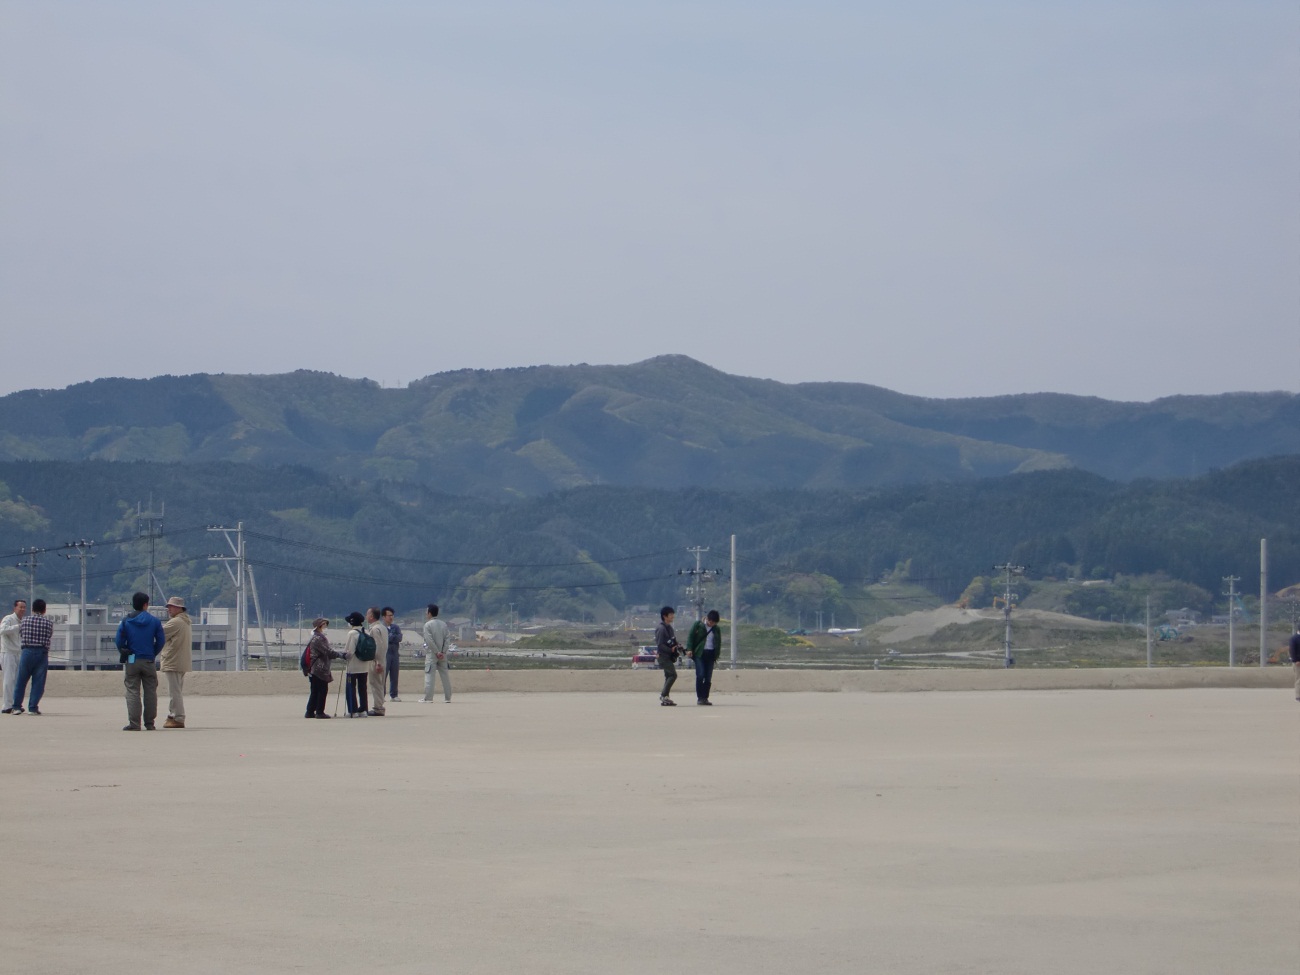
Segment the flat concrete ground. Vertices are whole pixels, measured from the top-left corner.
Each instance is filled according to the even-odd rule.
[[[7,971],[30,973],[440,972],[1053,973],[1288,973],[1300,971],[1300,709],[1289,690],[1211,690],[722,695],[714,708],[658,708],[653,694],[462,694],[451,704],[394,703],[385,719],[303,721],[300,698],[191,697],[187,730],[123,734],[123,702],[104,698],[47,699],[44,717],[0,717],[0,822],[6,877],[0,896],[0,941]]]

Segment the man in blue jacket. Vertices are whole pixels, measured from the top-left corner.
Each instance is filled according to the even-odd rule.
[[[165,635],[160,621],[148,612],[149,598],[146,593],[136,592],[132,599],[133,612],[124,618],[118,628],[115,640],[123,662],[125,691],[128,713],[128,722],[123,731],[140,731],[142,718],[141,689],[143,685],[143,728],[154,731],[157,711],[157,691],[158,683],[156,660],[165,643]]]

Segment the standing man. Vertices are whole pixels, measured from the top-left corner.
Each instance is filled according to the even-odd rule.
[[[1290,656],[1295,674],[1296,678],[1296,683],[1295,688],[1297,701],[1300,701],[1300,622],[1295,627],[1295,631],[1290,641],[1289,648]]]
[[[163,728],[185,728],[185,711],[183,697],[183,686],[185,675],[192,669],[192,626],[183,598],[174,596],[168,599],[165,607],[168,618],[162,625],[165,641],[160,658],[160,669],[167,677],[169,693],[169,713]]]
[[[395,621],[395,610],[391,607],[384,607],[382,611],[382,618],[388,632],[386,662],[389,678],[389,696],[392,701],[400,701],[399,694],[400,647],[403,636],[401,628]]]
[[[32,614],[23,616],[19,629],[21,653],[16,685],[10,714],[23,714],[21,702],[30,679],[31,689],[27,710],[33,715],[40,715],[39,703],[43,695],[48,667],[48,655],[54,626],[46,617],[46,602],[42,599],[35,599],[32,604]]]
[[[26,600],[16,599],[13,605],[14,612],[0,620],[0,667],[3,671],[2,701],[4,706],[0,713],[8,714],[13,713],[13,703],[21,654],[20,624],[27,611]]]
[[[375,642],[376,658],[369,670],[369,688],[373,706],[367,713],[371,716],[385,716],[385,682],[384,678],[386,654],[385,649],[388,645],[388,629],[382,620],[379,607],[372,606],[367,611],[365,629]]]
[[[660,622],[656,628],[655,633],[657,660],[664,673],[664,681],[659,702],[663,706],[676,706],[670,696],[670,691],[677,677],[675,663],[679,656],[681,648],[676,638],[672,624],[675,617],[675,609],[670,606],[663,606],[660,613]]]
[[[720,616],[717,610],[710,610],[703,621],[696,621],[688,637],[687,652],[694,659],[696,684],[697,704],[708,706],[713,703],[709,700],[712,675],[720,652],[722,635],[719,624]]]
[[[446,657],[449,644],[449,630],[445,622],[438,618],[439,606],[431,603],[427,605],[426,620],[422,629],[426,650],[424,669],[424,694],[421,703],[433,703],[434,672],[436,672],[441,682],[446,703],[450,703],[452,694],[449,673],[449,667]]]
[[[136,592],[132,599],[133,612],[124,618],[118,628],[115,639],[123,664],[125,694],[128,712],[128,722],[123,731],[140,731],[143,716],[143,728],[154,731],[157,708],[157,691],[158,683],[156,660],[166,642],[161,622],[148,612],[149,596],[142,592]],[[143,689],[143,715],[141,698]]]

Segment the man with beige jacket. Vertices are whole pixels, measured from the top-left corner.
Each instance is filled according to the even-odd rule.
[[[376,657],[368,669],[368,677],[371,708],[368,712],[369,716],[385,716],[385,666],[389,632],[386,624],[382,621],[380,607],[372,606],[367,611],[365,619],[365,629],[375,642],[376,648]]]
[[[168,618],[162,625],[165,642],[159,657],[160,669],[167,677],[169,692],[169,713],[163,728],[185,728],[185,713],[183,697],[184,676],[192,669],[192,624],[183,599],[174,595],[166,603]]]

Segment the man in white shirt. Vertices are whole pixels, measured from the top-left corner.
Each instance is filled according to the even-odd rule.
[[[441,682],[446,703],[450,703],[452,693],[446,656],[449,643],[449,630],[445,622],[438,618],[439,607],[432,603],[427,606],[427,619],[422,629],[426,650],[424,670],[425,676],[422,703],[432,703],[435,670]]]
[[[384,716],[386,712],[385,707],[385,666],[389,632],[387,626],[382,622],[380,608],[375,605],[367,609],[365,627],[366,631],[375,642],[376,650],[375,659],[369,669],[368,682],[371,708],[368,712],[369,716]]]
[[[3,702],[5,706],[0,713],[9,714],[13,712],[12,704],[19,668],[21,653],[21,642],[20,633],[21,621],[27,611],[26,600],[16,599],[13,605],[14,612],[0,620],[0,666],[3,670]]]

